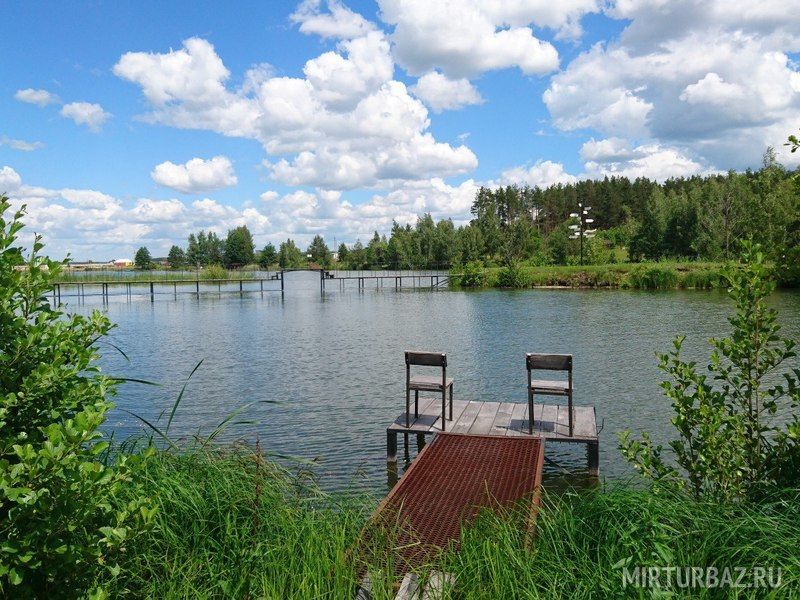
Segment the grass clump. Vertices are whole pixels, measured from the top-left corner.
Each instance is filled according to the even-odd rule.
[[[679,279],[676,271],[672,268],[668,266],[654,265],[644,265],[635,268],[628,272],[623,282],[623,287],[627,287],[644,290],[664,290],[677,288]]]
[[[153,457],[140,477],[142,489],[155,500],[158,508],[151,530],[129,546],[118,576],[105,583],[112,597],[251,598],[293,598],[352,597],[357,574],[348,559],[347,550],[374,506],[368,498],[326,495],[275,464],[263,459],[258,452],[229,449],[209,451],[162,452]]]
[[[652,490],[623,487],[569,494],[559,497],[545,495],[532,544],[525,530],[527,510],[499,515],[487,511],[462,533],[461,550],[446,555],[438,569],[455,575],[451,598],[552,598],[557,599],[655,597],[714,598],[796,597],[800,590],[800,555],[794,550],[800,542],[800,491],[789,491],[781,497],[760,504],[695,501],[682,494],[656,494]],[[672,588],[644,589],[624,585],[623,576],[625,567],[631,572],[636,567],[715,567],[772,568],[771,581],[776,582],[780,568],[779,587],[746,589],[679,587],[674,576]],[[659,581],[666,587],[665,575]]]

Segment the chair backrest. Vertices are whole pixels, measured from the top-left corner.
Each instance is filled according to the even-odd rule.
[[[556,370],[572,372],[572,360],[573,358],[571,354],[546,354],[528,353],[526,356],[526,365],[528,371],[535,370]]]
[[[447,367],[447,357],[446,353],[436,352],[414,351],[405,351],[405,357],[406,365],[408,366],[413,365],[439,367]]]

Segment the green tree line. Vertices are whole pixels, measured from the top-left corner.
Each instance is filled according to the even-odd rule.
[[[741,241],[748,238],[761,245],[787,278],[800,278],[800,190],[796,174],[779,164],[772,149],[767,150],[761,169],[684,178],[673,178],[661,183],[642,177],[634,179],[618,176],[554,185],[545,188],[515,185],[478,189],[471,208],[472,220],[458,227],[449,219],[435,221],[430,214],[421,215],[414,225],[394,222],[389,232],[376,232],[366,243],[340,244],[334,254],[321,235],[316,235],[304,252],[292,238],[256,251],[250,231],[244,225],[229,231],[225,239],[206,231],[189,235],[186,249],[173,245],[167,260],[175,268],[193,268],[219,263],[231,269],[256,262],[264,269],[277,265],[287,269],[309,265],[355,269],[447,268],[479,261],[485,265],[505,265],[521,262],[536,266],[577,264],[579,260],[579,241],[571,237],[569,214],[575,212],[579,205],[590,206],[598,236],[585,240],[584,263],[601,264],[623,261],[693,260],[718,261],[730,259]]]

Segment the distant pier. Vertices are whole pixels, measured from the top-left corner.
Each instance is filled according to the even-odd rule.
[[[187,294],[199,297],[204,293],[228,294],[277,293],[283,294],[286,290],[286,273],[306,271],[319,273],[319,293],[324,293],[328,286],[334,285],[341,291],[354,288],[363,291],[373,286],[377,289],[393,289],[397,291],[408,289],[440,289],[449,285],[450,274],[438,272],[402,272],[338,271],[319,269],[283,269],[260,277],[245,277],[229,279],[177,278],[173,279],[165,278],[141,279],[137,277],[121,277],[114,279],[63,280],[53,283],[52,296],[54,303],[60,303],[63,299],[72,298],[81,301],[93,297],[100,297],[105,304],[113,297],[131,299],[135,296],[144,296],[155,302],[156,297],[176,297]]]

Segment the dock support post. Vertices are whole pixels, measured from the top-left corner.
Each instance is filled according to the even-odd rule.
[[[196,294],[199,299],[199,291],[200,293],[199,286],[199,279],[195,281],[196,285]]]
[[[599,474],[599,441],[594,441],[586,444],[587,454],[587,464],[590,475],[597,477]]]
[[[324,276],[325,274],[324,269],[320,269],[320,292],[322,296],[324,293]]]
[[[240,279],[239,282],[240,294],[240,298],[243,294],[243,280]]]
[[[154,286],[153,282],[150,282],[149,287],[150,285],[150,296],[151,302],[154,302]]]
[[[397,463],[397,434],[395,431],[387,430],[387,463]]]
[[[173,283],[174,289],[174,299],[177,300],[177,282],[175,282]]]
[[[284,272],[282,269],[280,272],[280,284],[281,294],[283,297],[284,291]]]

